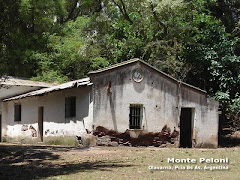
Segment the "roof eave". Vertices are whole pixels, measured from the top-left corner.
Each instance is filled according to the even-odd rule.
[[[69,89],[76,87],[85,86],[90,86],[92,85],[89,78],[83,78],[85,79],[81,79],[78,81],[72,81],[72,85],[67,85],[68,83],[70,84],[71,82],[69,82],[62,84],[58,85],[58,86],[46,88],[38,90],[32,91],[28,93],[23,94],[16,96],[4,99],[3,102],[14,100],[22,99],[25,98],[29,97],[40,96],[57,91],[59,91]],[[64,84],[66,84],[66,87],[64,87]],[[80,81],[81,80],[83,81]],[[52,89],[53,88],[55,89]]]

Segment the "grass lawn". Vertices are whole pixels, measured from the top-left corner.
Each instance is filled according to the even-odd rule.
[[[240,147],[230,148],[208,149],[177,149],[146,147],[103,147],[81,148],[70,147],[48,146],[30,146],[20,145],[0,144],[0,179],[115,179],[198,179],[240,179]],[[229,158],[229,164],[208,164],[204,163],[186,164],[168,163],[166,158],[190,158],[199,160],[199,158]],[[205,166],[228,166],[229,170],[186,170],[175,169],[175,166],[181,167],[192,166],[192,167],[199,166],[202,168]],[[173,167],[173,170],[149,170],[149,166],[164,167],[169,165]]]

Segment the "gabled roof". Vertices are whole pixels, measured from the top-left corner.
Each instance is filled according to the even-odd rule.
[[[29,79],[20,77],[7,76],[5,77],[0,77],[0,84],[8,86],[22,86],[39,87],[51,87],[56,85],[54,84],[48,83],[36,81],[33,81]]]
[[[91,86],[92,84],[90,78],[89,78],[78,79],[80,80],[71,81],[66,83],[51,87],[38,90],[27,93],[9,98],[3,100],[3,101],[7,101],[20,99],[33,96],[38,96],[55,91],[72,88],[74,87],[85,86]],[[183,85],[195,90],[199,91],[203,93],[205,93],[207,92],[196,87],[186,83],[182,82],[163,72],[147,63],[146,62],[136,58],[130,60],[115,64],[115,65],[110,66],[94,71],[92,71],[88,73],[90,76],[93,75],[111,70],[128,65],[133,63],[137,63],[138,62],[143,64],[159,73],[163,76],[170,79],[170,80],[174,81],[179,84]],[[42,82],[38,82],[36,83],[40,83]],[[28,85],[30,84],[29,82]]]
[[[7,101],[20,99],[33,96],[38,96],[55,91],[67,89],[75,87],[84,86],[89,86],[93,84],[90,82],[90,78],[83,78],[78,80],[72,81],[65,83],[52,87],[42,89],[34,91],[20,95],[13,97],[5,99],[2,101]]]
[[[194,86],[178,80],[164,72],[152,66],[146,62],[140,59],[136,58],[132,59],[131,59],[127,61],[124,61],[120,63],[115,64],[111,66],[106,67],[95,71],[91,71],[88,73],[91,77],[92,74],[92,76],[96,74],[101,73],[118,68],[131,64],[136,63],[138,62],[143,64],[159,73],[165,77],[170,79],[176,82],[176,83],[184,85],[195,90],[199,91],[203,93],[206,93],[206,91]]]

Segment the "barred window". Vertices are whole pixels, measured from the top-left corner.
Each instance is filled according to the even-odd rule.
[[[21,121],[21,104],[15,104],[14,107],[14,121]]]
[[[130,129],[140,129],[142,128],[142,124],[143,110],[143,105],[139,104],[131,104],[130,107],[129,122]]]
[[[74,96],[70,97],[65,98],[65,117],[67,118],[72,117],[76,117],[76,97]]]

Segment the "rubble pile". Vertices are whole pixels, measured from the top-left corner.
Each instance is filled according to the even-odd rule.
[[[130,134],[129,130],[127,130],[123,133],[119,133],[119,132],[113,130],[109,130],[101,126],[99,126],[95,129],[93,133],[97,138],[97,145],[102,146],[116,146],[120,145],[129,146],[150,146],[161,147],[167,144],[174,144],[177,140],[178,135],[179,137],[179,132],[175,130],[171,133],[171,130],[166,125],[162,128],[161,132],[152,133],[152,132],[141,134],[136,138],[131,137]]]

